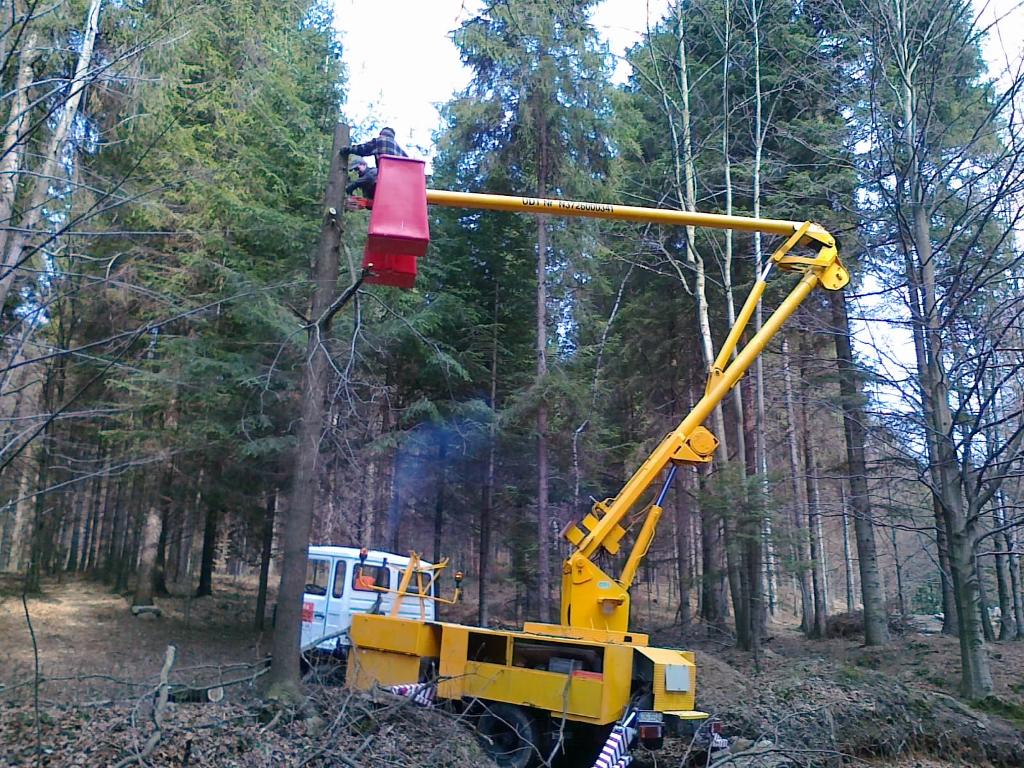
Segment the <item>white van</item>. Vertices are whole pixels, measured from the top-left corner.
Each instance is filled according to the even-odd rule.
[[[359,548],[326,545],[309,546],[306,581],[303,599],[301,645],[304,651],[315,645],[318,651],[345,655],[350,642],[347,632],[351,624],[353,614],[373,612],[389,615],[395,595],[381,592],[374,587],[398,589],[404,571],[409,563],[409,557],[370,549],[361,565]],[[421,600],[407,595],[402,601],[398,616],[415,619],[436,620],[436,603],[432,600]],[[432,564],[421,560],[421,570],[428,570]],[[407,591],[415,592],[415,579]],[[329,636],[327,640],[317,641]]]

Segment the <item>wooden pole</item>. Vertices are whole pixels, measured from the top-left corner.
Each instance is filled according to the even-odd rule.
[[[349,146],[349,126],[339,123],[335,128],[322,223],[315,263],[313,267],[314,288],[308,332],[306,358],[301,381],[302,414],[299,426],[290,503],[282,520],[282,559],[271,667],[267,680],[268,692],[272,697],[294,700],[300,696],[300,655],[301,615],[307,554],[315,505],[320,444],[327,407],[327,393],[330,369],[325,344],[333,315],[339,272],[339,253],[342,234],[347,154],[341,155],[341,149]]]

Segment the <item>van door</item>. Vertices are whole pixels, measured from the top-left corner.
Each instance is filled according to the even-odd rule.
[[[325,634],[328,593],[331,571],[331,558],[319,557],[309,557],[307,561],[306,581],[303,598],[302,617],[301,646],[305,648],[308,644],[320,638]]]
[[[330,595],[327,605],[325,630],[324,635],[333,634],[348,630],[351,623],[345,592],[347,571],[347,560],[339,558],[335,560]],[[340,635],[323,643],[324,650],[333,650],[339,645],[349,645],[347,635]]]

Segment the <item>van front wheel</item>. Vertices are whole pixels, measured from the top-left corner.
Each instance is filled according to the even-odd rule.
[[[536,719],[525,708],[508,704],[497,703],[488,705],[486,710],[480,717],[477,724],[478,732],[485,751],[500,768],[528,768],[536,764],[541,757],[540,742],[540,726]]]

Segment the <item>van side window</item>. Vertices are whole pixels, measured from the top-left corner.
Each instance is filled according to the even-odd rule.
[[[333,598],[341,598],[343,593],[345,582],[345,570],[346,564],[344,560],[339,560],[336,564],[335,575],[332,593]]]
[[[307,562],[307,568],[305,589],[305,593],[317,596],[327,596],[328,582],[330,572],[330,560],[309,558]]]
[[[388,588],[391,586],[390,581],[390,573],[388,569],[383,566],[368,565],[355,566],[353,570],[352,587],[357,591],[375,592],[374,586]]]

